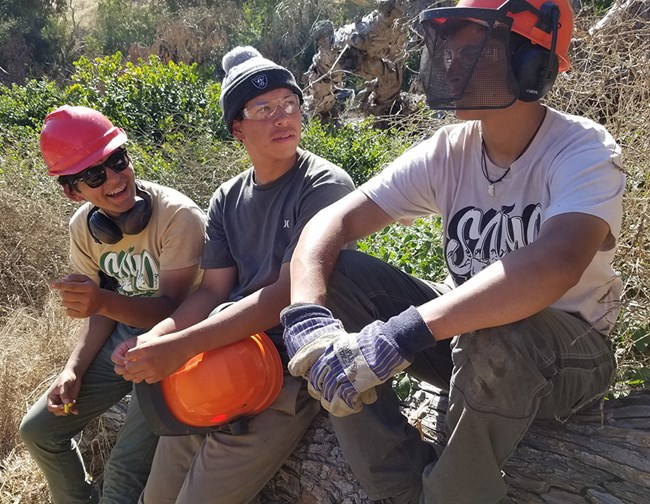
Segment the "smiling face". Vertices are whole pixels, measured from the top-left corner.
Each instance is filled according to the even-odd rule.
[[[232,132],[234,137],[243,143],[247,150],[254,166],[271,163],[285,165],[288,169],[293,165],[301,136],[301,113],[299,107],[286,107],[292,110],[288,114],[284,107],[279,105],[294,95],[293,91],[286,88],[278,88],[258,96],[245,104],[245,108],[252,110],[257,109],[270,103],[270,107],[277,107],[274,114],[266,119],[257,120],[247,117],[243,114],[233,122]]]
[[[129,210],[134,206],[136,193],[135,174],[132,165],[129,160],[129,167],[119,172],[109,168],[105,168],[106,176],[106,181],[96,188],[92,188],[83,181],[77,182],[72,189],[66,185],[62,186],[67,197],[72,200],[78,202],[87,201],[103,210],[106,214],[112,217],[116,217]],[[105,163],[113,152],[111,153],[92,166],[97,166]]]

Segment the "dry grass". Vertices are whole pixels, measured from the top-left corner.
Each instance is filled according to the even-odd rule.
[[[78,322],[66,316],[53,294],[45,300],[43,311],[37,311],[24,307],[18,307],[5,317],[0,330],[2,345],[0,352],[0,367],[3,371],[0,377],[0,403],[4,405],[0,419],[0,454],[1,458],[0,487],[0,503],[49,503],[49,495],[44,479],[20,443],[17,432],[20,421],[29,406],[42,394],[63,364],[73,345]]]
[[[0,504],[46,504],[50,502],[44,480],[17,438],[17,427],[26,409],[42,392],[64,363],[74,340],[77,323],[64,315],[54,295],[48,293],[47,281],[67,270],[67,219],[72,210],[57,193],[56,186],[19,174],[12,178],[14,183],[10,188],[4,180],[0,180],[0,301],[0,363],[2,371],[0,389],[3,410],[0,414]],[[621,377],[635,369],[650,366],[647,344],[650,321],[648,293],[645,286],[650,275],[649,266],[650,235],[648,231],[648,193],[649,181],[647,161],[650,156],[650,69],[647,42],[650,38],[650,22],[631,19],[593,37],[578,26],[573,70],[559,78],[555,89],[549,99],[551,105],[593,118],[605,124],[624,147],[625,170],[629,173],[625,205],[624,225],[616,265],[625,282],[625,300],[615,338]],[[104,418],[88,428],[81,446],[86,451],[91,473],[99,478],[105,457],[112,443],[115,427]],[[191,194],[191,183],[181,188]],[[590,26],[589,20],[581,20],[580,26]],[[181,184],[182,180],[170,180],[171,185]]]

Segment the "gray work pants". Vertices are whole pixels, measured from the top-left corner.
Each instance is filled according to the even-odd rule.
[[[388,383],[378,388],[378,401],[356,414],[342,418],[330,417],[346,459],[371,499],[385,499],[391,503],[450,504],[492,504],[500,501],[507,492],[501,469],[535,418],[564,419],[604,395],[613,376],[616,364],[604,337],[575,315],[549,308],[523,321],[461,335],[421,352],[406,372],[449,390],[449,405],[445,420],[448,443],[438,458],[432,446],[421,440],[419,433],[400,412],[398,399]],[[385,320],[413,305],[417,306],[444,293],[447,287],[421,281],[369,256],[357,252],[343,251],[329,284],[327,304],[349,331],[357,331],[373,320]]]
[[[139,502],[141,504],[244,504],[252,501],[279,469],[295,449],[320,410],[320,404],[309,396],[302,379],[285,375],[282,390],[274,403],[249,421],[247,432],[235,436],[225,432],[161,437],[156,451],[150,476]]]
[[[32,406],[21,422],[20,434],[28,450],[46,477],[53,500],[56,504],[85,504],[98,502],[99,497],[87,475],[81,455],[74,439],[86,426],[89,422],[102,414],[133,390],[132,383],[115,374],[111,354],[118,344],[144,331],[118,323],[115,329],[82,378],[82,384],[77,402],[78,415],[56,416],[47,410],[47,398],[45,394]],[[140,410],[135,394],[133,393],[124,424],[104,468],[104,479],[101,504],[135,504],[147,478],[158,438],[148,426]]]

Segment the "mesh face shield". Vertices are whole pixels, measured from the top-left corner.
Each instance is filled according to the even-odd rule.
[[[481,9],[441,8],[423,12],[421,18],[426,47],[422,59],[420,75],[429,108],[441,110],[469,110],[505,108],[513,104],[518,95],[518,85],[511,69],[510,34],[511,18],[495,10]]]

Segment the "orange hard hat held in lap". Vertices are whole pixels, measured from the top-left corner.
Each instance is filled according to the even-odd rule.
[[[261,412],[276,400],[282,386],[283,372],[280,357],[272,341],[262,332],[232,344],[197,355],[175,372],[156,384],[136,383],[136,394],[144,415],[154,432],[160,435],[181,435],[222,430],[237,434],[245,431],[247,419]]]

